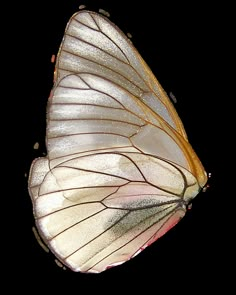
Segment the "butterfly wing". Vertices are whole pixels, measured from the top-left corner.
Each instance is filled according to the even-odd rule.
[[[31,167],[29,182],[29,189],[33,204],[37,227],[46,243],[60,260],[74,271],[91,272],[100,272],[110,267],[124,262],[134,256],[161,236],[184,216],[187,204],[199,191],[206,181],[205,172],[199,160],[188,142],[182,124],[166,94],[136,50],[122,32],[104,17],[92,12],[83,11],[74,15],[68,23],[58,56],[56,65],[55,84],[48,102],[47,133],[46,137],[48,156],[34,161]]]
[[[164,90],[131,42],[123,32],[106,18],[94,12],[86,11],[81,11],[74,14],[68,23],[59,51],[56,66],[55,80],[58,82],[64,76],[73,73],[83,72],[97,75],[105,78],[120,86],[136,97],[137,102],[142,108],[148,119],[151,116],[157,117],[159,123],[163,122],[162,127],[171,137],[175,137],[175,141],[180,145],[191,167],[190,169],[198,179],[202,187],[206,181],[206,174],[202,165],[189,144],[186,144],[187,136],[182,123],[173,105]]]

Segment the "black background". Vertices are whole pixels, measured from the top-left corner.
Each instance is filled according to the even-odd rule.
[[[14,23],[13,35],[19,37],[19,41],[15,43],[14,56],[15,65],[12,69],[13,73],[11,77],[17,80],[17,95],[13,94],[15,115],[14,130],[17,142],[17,156],[12,159],[17,170],[13,171],[15,182],[10,185],[15,211],[11,218],[13,222],[9,230],[6,245],[11,254],[8,262],[9,270],[6,274],[12,277],[24,277],[16,283],[20,290],[31,291],[31,282],[38,291],[63,290],[89,293],[89,291],[104,292],[124,291],[130,288],[134,291],[143,287],[145,291],[152,291],[159,295],[163,289],[168,293],[172,290],[194,290],[198,287],[201,292],[206,287],[215,289],[222,284],[222,277],[225,273],[225,262],[230,264],[222,240],[223,227],[221,213],[224,209],[222,202],[225,187],[221,169],[225,163],[220,153],[221,143],[218,130],[220,123],[218,100],[223,98],[220,86],[222,75],[219,45],[225,40],[222,31],[222,12],[219,6],[207,7],[199,2],[181,5],[168,2],[148,1],[128,3],[113,1],[62,1],[51,0],[22,3],[14,9],[17,16],[12,18]],[[207,192],[199,194],[194,200],[192,209],[188,211],[183,220],[164,236],[130,261],[100,274],[83,274],[61,269],[55,264],[53,255],[45,253],[34,238],[32,231],[34,223],[31,201],[27,189],[27,177],[32,160],[46,153],[44,141],[46,124],[46,104],[53,82],[53,74],[54,66],[50,61],[52,55],[57,53],[68,20],[81,4],[85,4],[88,10],[98,11],[99,7],[111,13],[110,19],[125,33],[132,33],[132,42],[149,66],[167,93],[172,92],[177,99],[176,108],[183,122],[190,141],[208,173],[212,173]],[[32,149],[35,142],[39,142],[40,148],[36,150]],[[8,207],[12,206],[12,201],[8,201]],[[13,85],[9,92],[14,93]]]

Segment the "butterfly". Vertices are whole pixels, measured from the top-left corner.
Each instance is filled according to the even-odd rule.
[[[124,262],[132,258],[167,232],[184,216],[189,203],[200,192],[207,182],[207,175],[201,162],[188,141],[184,127],[170,99],[148,66],[125,34],[105,16],[95,12],[84,10],[74,13],[68,23],[57,56],[54,77],[54,84],[47,104],[47,123],[46,138],[47,156],[38,158],[32,162],[28,181],[29,193],[31,197],[36,225],[40,235],[45,243],[61,263],[76,272],[99,273]]]

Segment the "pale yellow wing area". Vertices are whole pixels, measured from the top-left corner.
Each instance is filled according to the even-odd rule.
[[[167,191],[168,187],[172,190],[169,184],[170,178],[182,178],[179,170],[174,170],[174,175],[166,176],[166,180],[161,182],[166,184],[166,191],[153,185],[154,177],[150,176],[146,181],[144,172],[153,172],[154,168],[168,175],[168,166],[160,168],[156,157],[147,168],[144,162],[138,165],[134,162],[139,162],[136,154],[96,154],[78,158],[66,162],[51,170],[48,166],[49,162],[45,157],[34,162],[31,169],[31,176],[30,191],[33,202],[37,228],[46,244],[58,258],[62,262],[74,271],[87,272],[101,272],[110,267],[123,263],[133,257],[161,236],[178,222],[185,214],[185,203],[182,198]],[[178,185],[179,192],[185,190]],[[114,164],[120,161],[119,168]]]

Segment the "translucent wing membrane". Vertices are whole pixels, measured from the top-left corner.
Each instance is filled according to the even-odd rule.
[[[43,239],[61,261],[74,271],[89,272],[100,272],[126,261],[134,256],[161,236],[172,227],[184,216],[188,202],[197,195],[206,182],[206,174],[199,160],[188,142],[183,126],[175,110],[164,91],[134,47],[121,31],[106,18],[93,12],[83,11],[73,15],[67,26],[63,40],[57,57],[55,83],[48,104],[47,132],[46,139],[48,153],[47,157],[37,159],[32,163],[29,180],[29,191],[32,199],[37,227]]]

